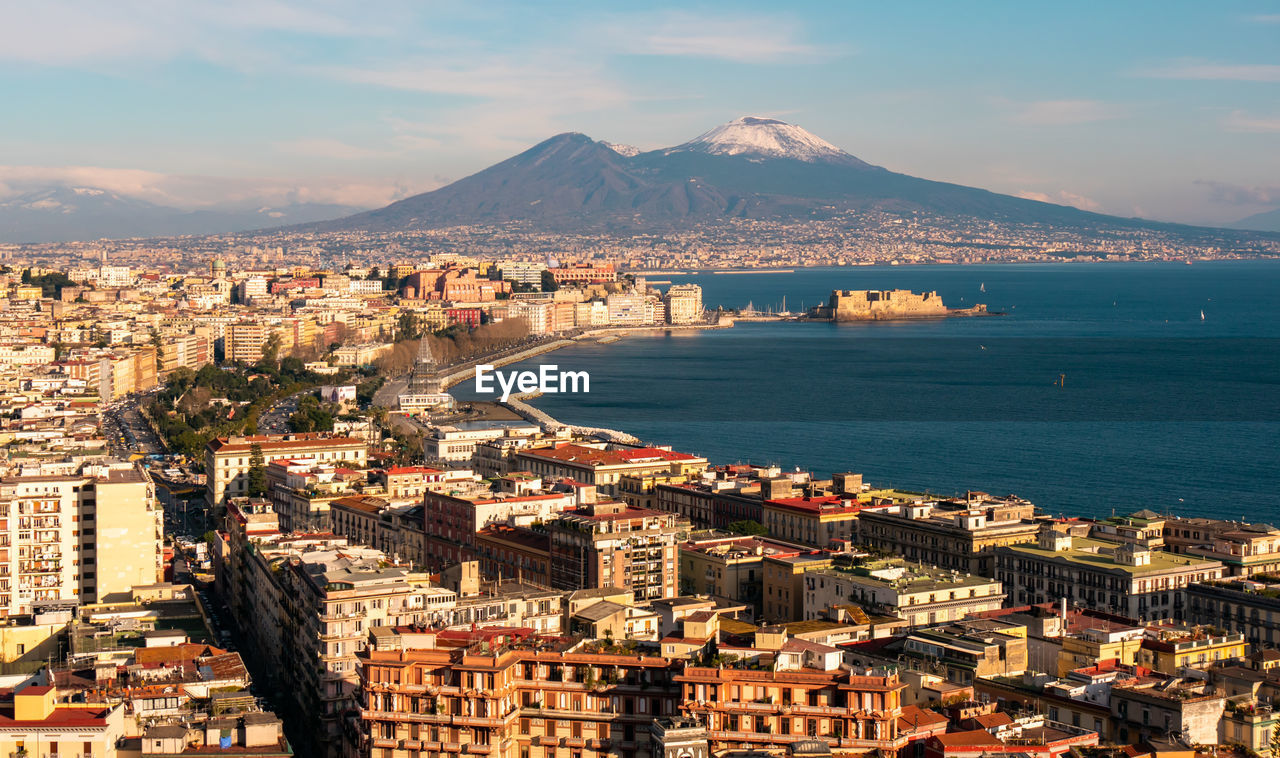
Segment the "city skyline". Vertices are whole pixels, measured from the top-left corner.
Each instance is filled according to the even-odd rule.
[[[1271,179],[1280,167],[1280,113],[1268,108],[1280,83],[1274,6],[1247,2],[1212,8],[1189,4],[1107,7],[1104,15],[999,5],[978,16],[938,4],[925,14],[878,8],[707,4],[691,10],[656,4],[618,14],[571,3],[546,9],[385,6],[357,16],[338,5],[281,4],[155,9],[140,3],[101,9],[72,3],[17,9],[0,38],[0,73],[13,110],[0,155],[0,199],[52,185],[96,186],[151,202],[187,208],[304,201],[372,207],[464,177],[560,131],[651,149],[677,144],[738,115],[764,115],[796,123],[860,158],[895,171],[1114,214],[1192,223],[1225,224],[1280,204],[1280,190]]]

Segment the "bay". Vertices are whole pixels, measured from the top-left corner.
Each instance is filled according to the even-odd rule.
[[[707,456],[714,463],[769,463],[817,472],[857,471],[876,484],[946,495],[971,490],[1022,495],[1051,513],[1098,516],[1141,509],[1280,522],[1280,324],[1280,261],[861,267],[798,270],[792,273],[662,275],[649,278],[698,283],[708,308],[746,306],[799,309],[825,300],[833,288],[936,290],[951,307],[981,302],[1004,315],[924,321],[846,324],[773,322],[694,332],[659,331],[606,345],[588,342],[504,369],[550,364],[591,374],[590,394],[544,395],[533,403],[563,422],[621,429],[654,443]],[[466,383],[454,389],[461,398],[475,395]]]

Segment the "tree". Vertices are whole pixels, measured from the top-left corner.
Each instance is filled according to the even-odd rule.
[[[541,273],[541,288],[543,292],[554,292],[558,290],[559,286],[555,279],[554,274],[549,270],[543,270]]]
[[[261,447],[256,441],[250,447],[250,465],[248,474],[247,493],[250,497],[264,497],[267,491],[264,460]]]
[[[276,369],[281,342],[279,333],[273,331],[264,343],[262,351],[262,358],[260,362],[260,366],[267,367],[271,370]]]
[[[1280,758],[1280,724],[1278,724],[1273,730],[1269,742],[1269,748],[1271,752],[1272,758]]]
[[[728,531],[738,534],[753,536],[766,536],[769,532],[768,528],[753,520],[745,519],[730,523],[727,527]]]

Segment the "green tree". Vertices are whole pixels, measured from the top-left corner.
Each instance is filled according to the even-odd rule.
[[[553,274],[550,270],[543,270],[541,273],[541,288],[543,292],[554,292],[558,290],[559,286]]]
[[[281,343],[281,339],[278,332],[272,332],[264,344],[262,352],[262,358],[259,364],[266,370],[274,372],[277,368],[277,364]]]
[[[753,520],[745,519],[730,523],[727,527],[728,531],[739,534],[754,536],[766,536],[769,532],[768,528],[762,524]]]
[[[251,445],[250,452],[250,465],[248,473],[247,494],[251,497],[262,497],[266,495],[267,490],[264,461],[261,446],[256,442]]]

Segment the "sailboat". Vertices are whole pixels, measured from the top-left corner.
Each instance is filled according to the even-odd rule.
[[[981,282],[983,283],[980,283],[980,292],[986,293],[985,292],[985,282]]]
[[[1205,315],[1203,310],[1201,310],[1200,313],[1200,318],[1203,322],[1205,319]]]

